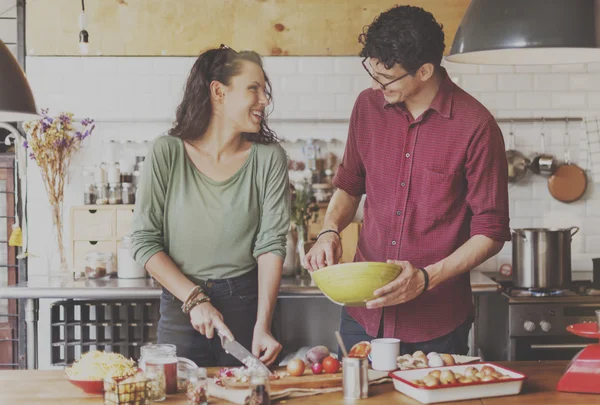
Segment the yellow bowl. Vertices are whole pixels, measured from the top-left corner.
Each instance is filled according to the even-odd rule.
[[[398,265],[379,262],[356,262],[354,263],[347,263],[330,266],[320,269],[311,273],[313,279],[318,288],[332,301],[339,304],[354,307],[366,306],[366,302],[374,298],[374,291],[395,279],[400,274],[401,269]]]

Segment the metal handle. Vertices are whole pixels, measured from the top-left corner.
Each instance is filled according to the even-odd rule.
[[[588,346],[588,344],[534,344],[529,347],[533,350],[550,350],[571,349],[582,349]]]
[[[573,237],[580,229],[579,227],[575,226],[570,228],[569,227],[570,231],[576,230],[575,231],[571,233],[571,237]]]
[[[525,238],[526,238],[525,234],[519,229],[515,229],[511,228],[511,232],[518,236]]]

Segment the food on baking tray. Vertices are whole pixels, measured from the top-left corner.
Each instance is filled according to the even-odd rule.
[[[70,367],[65,370],[68,377],[74,380],[102,380],[108,377],[125,377],[133,375],[138,371],[134,361],[125,357],[121,354],[98,351],[91,351],[82,355],[81,358]]]
[[[464,374],[456,373],[449,369],[430,371],[424,378],[410,381],[414,384],[418,386],[433,387],[452,384],[465,384],[477,382],[485,382],[503,380],[512,378],[511,376],[500,373],[492,367],[488,366],[484,366],[479,369],[475,367],[468,367],[464,370]]]
[[[426,355],[421,351],[417,351],[412,354],[407,354],[397,357],[397,364],[399,369],[403,370],[423,368],[434,367],[451,366],[457,364],[464,364],[479,360],[481,358],[447,354],[440,354],[433,352],[431,352]]]
[[[357,358],[367,358],[371,351],[371,346],[370,342],[366,341],[363,341],[358,343],[353,346],[348,354],[348,357]]]

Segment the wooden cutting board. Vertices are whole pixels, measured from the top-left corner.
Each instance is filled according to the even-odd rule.
[[[326,373],[315,375],[308,367],[302,376],[290,376],[288,375],[275,380],[270,380],[270,386],[272,391],[278,391],[290,388],[317,389],[342,387],[342,373],[340,372],[333,374],[324,374]],[[249,382],[233,382],[223,379],[224,385],[228,388],[235,388],[240,389],[249,387]],[[276,371],[285,372],[285,369],[281,369]]]

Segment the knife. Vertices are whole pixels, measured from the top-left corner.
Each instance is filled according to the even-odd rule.
[[[221,331],[217,330],[218,335],[222,338],[221,339],[222,346],[226,352],[230,354],[237,359],[243,364],[249,368],[256,367],[260,369],[268,375],[270,376],[272,374],[268,367],[263,363],[255,356],[245,348],[241,344],[235,340],[230,341],[226,336],[221,333]]]

